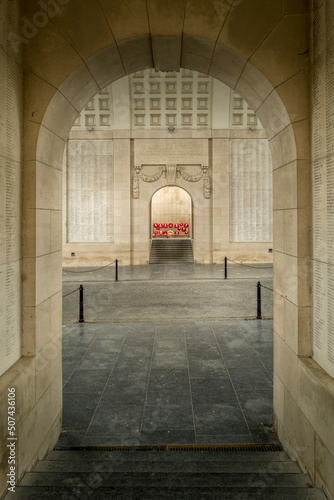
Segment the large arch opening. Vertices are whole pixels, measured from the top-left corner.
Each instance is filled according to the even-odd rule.
[[[268,137],[273,157],[275,195],[274,199],[275,205],[274,229],[285,209],[293,210],[293,215],[297,216],[297,207],[295,203],[298,187],[295,182],[297,168],[296,161],[298,157],[295,138],[295,129],[278,93],[263,75],[245,58],[217,43],[217,56],[214,64],[208,72],[216,78],[234,88],[249,102],[260,118]],[[45,114],[38,134],[37,153],[38,166],[34,180],[42,178],[45,186],[44,193],[52,193],[52,197],[47,200],[43,197],[48,209],[59,211],[60,203],[60,177],[57,173],[51,177],[48,173],[60,170],[63,149],[71,127],[75,118],[89,97],[94,95],[107,84],[120,78],[124,73],[119,64],[114,63],[118,57],[114,47],[107,47],[89,58],[82,66],[77,68],[59,88],[51,101]],[[302,271],[297,257],[286,254],[283,242],[279,242],[276,248],[275,267],[277,278],[275,282],[276,326],[277,332],[282,331],[282,325],[286,320],[288,312],[296,318],[294,334],[297,338],[300,333],[299,324],[299,317],[300,298],[304,303],[304,310],[309,311],[308,294],[302,295],[301,290],[305,288],[301,275]],[[38,303],[61,292],[59,255],[44,259],[44,270],[50,262],[59,279],[50,282],[43,296],[38,295]],[[38,268],[26,265],[27,281],[38,289],[42,276]],[[203,71],[201,60],[190,55],[183,67]],[[152,60],[143,56],[131,70],[140,70],[152,66]],[[304,340],[303,345],[299,342],[305,353],[309,353],[309,330],[303,330]],[[281,380],[289,383],[283,367],[278,367],[278,374]],[[126,242],[131,238],[131,234],[124,230],[123,237]],[[298,233],[297,229],[293,233],[293,239],[297,238]],[[284,352],[284,346],[280,344],[279,352]],[[131,213],[131,207],[127,206],[123,208]],[[103,62],[107,60],[112,62],[107,65]]]
[[[146,197],[146,202],[140,202],[135,208],[131,207],[131,200],[127,207],[122,201],[122,210],[129,211],[128,214],[133,217],[138,216],[136,217],[142,216],[141,210],[149,209],[150,206],[149,201],[150,197],[148,196],[149,188],[152,192],[151,182],[146,183],[142,182],[143,178],[146,180],[145,175],[147,178],[147,180],[151,181],[150,172],[146,172],[153,166],[149,165],[145,165],[145,159],[144,161],[144,165],[141,165],[141,170],[140,170],[143,175],[139,180],[140,184],[140,194],[145,193],[147,190]],[[160,209],[160,214],[156,215],[159,219],[167,217],[168,221],[163,220],[155,221],[154,206],[154,197],[153,195],[151,209],[152,207],[151,218],[151,225],[152,225],[151,229],[150,234],[154,234],[153,224],[155,223],[159,224],[163,222],[164,224],[168,223],[168,225],[173,223],[173,227],[178,220],[173,221],[169,219],[176,217],[177,219],[177,214],[175,214],[175,201],[173,204],[170,198],[169,202],[169,206],[167,210],[164,209],[162,213]],[[135,156],[136,155],[135,150],[135,146],[134,146],[136,139],[144,141],[145,137],[140,136],[139,132],[135,133],[133,138],[126,137],[123,131],[123,137],[122,135],[120,147],[123,149],[123,157],[124,159],[126,154],[130,154],[129,158],[131,159],[131,154]],[[198,215],[204,220],[203,214],[204,210],[207,210],[209,214],[212,212],[214,207],[209,205],[212,202],[207,202],[204,198],[204,202],[200,200],[198,204],[197,211]],[[131,382],[130,384],[129,382],[123,386],[125,400],[126,400],[126,396],[133,397],[133,402],[135,400],[139,402],[139,398],[140,390],[138,389],[139,393],[136,397],[132,392]],[[184,221],[179,219],[178,222],[185,223],[189,225],[191,229],[191,233],[193,236],[193,215],[189,209],[185,211],[188,212],[184,215],[188,219]],[[130,229],[128,234],[125,234],[127,230],[125,226],[122,230],[123,232],[122,236],[124,239],[122,243],[123,247],[125,247],[125,243],[127,244],[134,238],[134,234]],[[193,376],[197,373],[197,374],[200,379],[205,376],[209,372],[205,371],[203,372],[199,369],[197,364],[195,363],[191,368],[192,371],[188,372]],[[120,444],[126,444],[130,442],[130,441],[134,443],[138,443],[138,437],[134,436],[117,436],[117,438],[126,440],[119,443]],[[208,227],[202,227],[202,233],[200,236],[200,222],[198,227],[199,231],[199,239],[201,243],[205,241],[205,237],[208,233],[208,229],[211,224],[204,224]],[[264,370],[263,373],[263,378],[267,384],[268,383],[266,368],[265,369],[262,364],[261,367],[256,366],[252,367],[254,373],[260,370],[260,371]],[[241,343],[239,347],[240,351],[240,356],[242,351],[245,346],[245,342],[247,343],[246,339],[244,338],[242,333],[240,331],[235,333],[236,336],[240,335],[240,343]],[[202,180],[202,174],[203,177],[207,174],[201,171],[202,167],[201,162],[199,165],[195,165],[196,170],[195,174]],[[65,398],[66,400],[70,397],[68,391],[72,390],[72,385],[73,381],[69,380],[66,390]],[[168,165],[170,166],[166,166],[166,177],[169,177],[173,175],[173,166]],[[95,422],[93,422],[92,427],[97,434],[103,432]],[[162,193],[166,196],[167,195],[166,190],[170,191],[170,188],[163,187],[156,193]],[[246,428],[241,425],[241,427],[244,433],[242,439],[247,440],[247,432]],[[124,163],[121,167],[124,173],[125,173],[128,168],[127,162],[123,160]],[[206,426],[202,424],[201,432],[203,436],[198,436],[198,439],[202,439],[206,432],[204,428]],[[135,115],[135,119],[140,120],[143,113],[138,112]],[[89,127],[93,127],[94,124],[85,121],[85,126]],[[266,412],[271,407],[270,402],[266,402]],[[172,351],[173,355],[177,357],[181,355],[181,353]],[[166,133],[166,138],[172,133],[168,128],[165,133]],[[116,387],[113,387],[109,395],[115,393]],[[131,182],[131,177],[123,177],[123,179]],[[132,145],[130,148],[127,144],[129,138],[132,143]],[[158,113],[154,114],[156,115],[151,116],[151,119],[155,119],[158,115]],[[173,137],[177,136],[177,132],[173,129]],[[235,407],[235,411],[237,412],[241,409],[239,407]],[[255,439],[255,434],[248,438],[249,439]],[[173,186],[171,190],[179,189],[181,189],[177,187]],[[203,389],[200,385],[198,391],[199,393]],[[234,436],[229,438],[235,441],[236,437]],[[228,435],[229,431],[228,428],[226,428],[225,431]],[[100,102],[104,97],[99,95]],[[190,178],[191,177],[196,177],[196,175],[192,175],[188,174]],[[203,187],[201,191],[201,195],[203,198]],[[251,353],[256,355],[251,347]],[[101,439],[101,437],[97,435],[96,439]],[[216,190],[218,190],[218,183],[215,187]],[[234,401],[232,397],[232,406],[233,408]],[[189,437],[190,441],[196,438]],[[175,166],[175,175],[176,173],[176,168],[181,168],[176,166]],[[133,164],[134,168],[136,169],[136,163]],[[218,206],[217,204],[215,210],[218,211]],[[249,134],[254,133],[250,129]],[[117,199],[117,193],[115,190],[115,196]],[[124,193],[122,195],[123,199],[125,198]],[[160,205],[162,205],[162,200],[160,200]],[[219,228],[217,226],[217,232],[219,232]],[[184,236],[190,235],[188,230],[188,235],[184,234]],[[163,300],[163,295],[161,295],[161,300]],[[246,346],[246,351],[249,347],[251,346]],[[268,367],[268,372],[270,372],[270,367]],[[92,430],[89,430],[88,433],[93,432]],[[260,439],[265,439],[263,435]],[[258,395],[254,394],[255,399]],[[158,162],[158,165],[161,161],[161,158]],[[151,149],[154,150],[153,144]],[[223,418],[223,416],[221,413],[220,417]],[[240,155],[240,151],[236,154]],[[132,153],[130,153],[131,148],[132,148]],[[233,370],[233,365],[230,369]],[[211,376],[214,376],[212,371]],[[247,404],[246,399],[244,404]],[[152,161],[153,165],[154,165],[154,160]],[[197,400],[203,402],[201,399]],[[188,141],[191,142],[192,138]],[[196,372],[196,369],[200,371]],[[103,438],[107,440],[107,437]],[[147,408],[145,411],[148,412]],[[205,205],[206,202],[208,206]],[[172,215],[173,208],[174,211]],[[198,396],[200,399],[200,394]],[[271,398],[269,396],[269,401]],[[89,438],[91,436],[88,436],[88,440]],[[98,443],[101,444],[101,441]],[[173,193],[174,195],[177,193]],[[201,335],[199,332],[199,336]],[[211,360],[209,364],[212,362]],[[269,393],[271,392],[269,389]],[[182,418],[181,416],[180,414],[180,418]],[[187,335],[187,333],[184,334]],[[192,383],[195,384],[195,382]],[[146,422],[147,425],[147,419]],[[112,430],[109,431],[112,432]],[[165,140],[167,139],[162,139]],[[182,169],[182,164],[181,167]],[[144,196],[143,197],[145,200]],[[146,236],[147,238],[147,233]],[[158,336],[159,338],[159,333]],[[148,430],[150,429],[145,429]],[[142,438],[142,433],[141,436]],[[89,441],[84,441],[87,442]],[[189,222],[188,221],[189,218]]]
[[[148,263],[153,227],[147,235],[146,227],[152,224],[149,215],[151,197],[158,188],[169,185],[180,186],[192,195],[195,219],[192,230],[195,263],[222,263],[225,257],[235,260],[265,262],[272,262],[272,163],[269,142],[260,120],[246,100],[237,92],[216,79],[195,71],[182,68],[177,72],[137,71],[107,86],[88,101],[72,126],[67,143],[63,168],[63,261],[65,266],[104,265],[117,258],[121,265],[143,265]]]

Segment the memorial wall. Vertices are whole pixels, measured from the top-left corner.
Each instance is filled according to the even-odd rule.
[[[68,215],[67,222],[67,242],[111,242],[113,238],[113,176],[113,140],[69,140],[67,150],[67,211]]]
[[[6,28],[0,32],[0,173],[0,317],[5,319],[0,324],[0,375],[6,371],[21,355],[21,228],[21,159],[22,97],[22,71],[19,58],[11,42],[13,34],[16,30],[18,19],[17,6],[15,2],[3,1],[0,5],[0,25]]]
[[[243,98],[221,83],[205,75],[181,68],[180,72],[163,73],[152,70],[141,71],[110,85],[88,101],[85,107],[73,124],[64,165],[64,234],[63,253],[65,265],[79,265],[85,262],[105,264],[117,257],[123,264],[144,264],[148,262],[151,238],[151,198],[163,186],[179,186],[190,194],[193,206],[192,233],[195,262],[220,262],[226,256],[248,260],[272,261],[269,250],[272,246],[272,171],[271,156],[264,130],[256,115]],[[126,235],[130,231],[129,247],[118,245],[119,235]],[[227,154],[219,154],[227,145]],[[127,209],[130,204],[132,216]]]
[[[272,221],[272,164],[268,141],[264,139],[234,139],[230,141],[231,150],[230,173],[230,242],[271,242],[273,238]]]
[[[323,2],[315,2],[315,11],[313,23],[313,148],[313,244],[314,251],[313,260],[314,279],[313,330],[313,345],[314,359],[334,378],[334,22],[334,4],[329,0]]]

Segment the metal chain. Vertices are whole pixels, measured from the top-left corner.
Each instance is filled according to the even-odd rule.
[[[260,284],[261,287],[269,290],[273,292],[274,290],[264,285]]]
[[[63,298],[64,298],[74,293],[79,290],[81,289],[79,288],[78,288],[74,290],[73,291],[68,293],[69,294],[63,295],[62,299]]]
[[[260,269],[263,269],[262,265],[260,268],[260,266],[252,265],[249,264],[249,265],[241,263],[236,262],[228,258],[226,259],[231,262],[232,262],[237,265],[239,265],[245,267]]]
[[[116,260],[106,265],[99,268],[89,270],[81,271],[72,271],[68,269],[63,269],[63,272],[75,273],[78,274],[83,273],[94,272],[105,268],[108,267],[116,262]]]

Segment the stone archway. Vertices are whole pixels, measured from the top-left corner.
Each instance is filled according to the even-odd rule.
[[[159,237],[158,227],[155,224],[165,223],[169,225],[171,224],[170,230],[172,234],[172,237],[187,237],[192,238],[193,230],[193,219],[192,200],[190,195],[184,189],[177,186],[165,186],[156,191],[152,197],[151,202],[151,217],[150,232],[152,233],[152,237],[156,237],[154,233],[157,232],[157,237]],[[187,224],[187,230],[185,231],[185,224]],[[180,222],[183,227],[178,227]]]
[[[183,48],[182,67],[205,72],[233,88],[248,101],[258,115],[266,131],[272,152],[274,173],[274,229],[275,234],[274,259],[276,274],[275,289],[276,374],[278,391],[276,395],[277,411],[284,391],[295,392],[297,373],[297,359],[299,355],[310,356],[310,295],[308,274],[309,246],[309,171],[306,115],[300,112],[300,103],[290,103],[289,84],[295,82],[294,78],[278,91],[273,86],[279,86],[283,79],[272,78],[272,85],[263,74],[265,70],[265,55],[254,60],[262,72],[249,60],[250,54],[245,56],[220,43],[216,43],[212,60],[207,57],[208,52],[212,55],[212,42],[197,35],[186,35]],[[84,63],[79,64],[77,59],[68,65],[67,76],[62,83],[58,80],[52,90],[45,88],[44,98],[47,102],[47,108],[39,125],[28,123],[27,128],[25,156],[26,162],[24,181],[25,189],[35,193],[25,201],[25,211],[30,217],[25,226],[34,241],[44,238],[45,226],[38,225],[37,220],[42,211],[49,211],[51,242],[60,229],[61,193],[61,165],[63,148],[74,119],[87,100],[106,85],[121,78],[124,74],[155,66],[159,70],[178,69],[180,60],[181,36],[153,36],[152,47],[148,35],[141,35],[134,38],[124,39],[119,43],[120,52],[115,46],[101,43],[93,56],[89,53]],[[61,256],[56,243],[51,251],[38,256],[30,247],[25,248],[24,261],[24,338],[36,337],[35,325],[41,322],[44,314],[41,304],[50,303],[50,322],[61,306]],[[27,117],[33,110],[37,96],[27,102]],[[32,88],[44,87],[40,82],[33,81],[39,78],[32,75]],[[25,342],[25,356],[33,355],[28,342]],[[290,72],[286,73],[285,78],[295,74],[295,62]],[[285,338],[285,325],[289,325],[289,339]],[[294,224],[284,222],[287,213]],[[126,241],[130,239],[130,234],[123,234]],[[34,289],[33,301],[29,294]],[[294,108],[296,113],[291,122]]]
[[[308,281],[304,279],[308,272],[308,252],[307,241],[309,233],[308,229],[310,222],[306,216],[307,206],[298,206],[298,200],[307,193],[309,176],[307,160],[299,160],[300,155],[304,156],[300,140],[296,145],[295,134],[299,135],[298,126],[291,123],[289,115],[278,93],[263,75],[252,63],[242,56],[223,46],[219,46],[219,53],[209,74],[236,89],[247,101],[258,115],[267,134],[273,159],[274,207],[274,233],[283,230],[283,215],[287,210],[296,223],[285,231],[293,251],[285,252],[285,244],[282,238],[275,238],[274,251],[274,263],[276,271],[275,290],[275,330],[281,334],[288,317],[293,318],[294,331],[293,338],[299,338],[299,320],[303,325],[302,334],[303,340],[298,342],[298,354],[308,355],[310,351],[310,297]],[[43,192],[36,190],[36,207],[50,209],[51,217],[59,222],[59,212],[61,208],[61,175],[62,155],[66,139],[76,116],[81,110],[85,102],[101,88],[123,76],[114,44],[101,50],[73,71],[61,85],[50,101],[38,132],[36,155],[36,169],[31,162],[33,170],[29,182],[43,185]],[[48,281],[48,287],[39,286],[41,280],[45,280],[46,273],[42,275],[37,268],[26,267],[27,282],[44,291],[36,302],[42,302],[48,297],[54,296],[61,288],[60,272],[56,272],[57,278]],[[51,270],[60,269],[60,254],[51,253],[36,261],[41,266],[47,266]],[[146,69],[152,62],[148,52],[145,58],[136,62],[135,70]],[[193,60],[188,69],[203,70],[202,66]],[[298,255],[297,248],[301,243],[301,238],[305,239],[303,255]],[[123,235],[124,242],[130,241],[130,233],[125,231]],[[125,43],[132,47],[138,40],[129,40]],[[119,147],[124,147],[120,136]],[[303,175],[303,186],[298,182]],[[145,43],[142,48],[149,50]],[[298,217],[301,210],[304,216]],[[34,231],[39,231],[36,225]]]
[[[216,65],[210,73],[224,83],[231,85],[245,98],[257,113],[267,134],[272,152],[274,173],[274,223],[276,228],[282,226],[279,222],[283,210],[290,210],[293,217],[299,221],[294,233],[289,233],[290,243],[301,237],[303,230],[300,224],[309,224],[308,219],[298,220],[298,193],[302,188],[297,181],[302,170],[306,168],[306,163],[301,165],[297,163],[299,153],[295,139],[295,132],[286,109],[278,93],[263,75],[248,60],[225,47],[220,46]],[[80,66],[62,83],[50,102],[39,129],[37,145],[36,183],[43,182],[44,192],[37,194],[51,211],[56,213],[60,210],[61,190],[60,172],[63,148],[74,119],[85,103],[100,88],[116,80],[121,76],[119,65],[115,61],[116,55],[114,45],[102,49]],[[276,249],[274,246],[275,284],[275,330],[280,332],[284,323],[291,316],[295,317],[293,335],[298,337],[299,332],[298,321],[300,309],[304,312],[302,323],[308,327],[303,331],[303,342],[299,343],[303,350],[303,354],[309,355],[309,296],[308,285],[304,278],[307,267],[307,255],[299,257],[284,252],[284,245],[276,237]],[[57,278],[49,281],[49,285],[43,298],[55,295],[61,288],[59,255],[52,254],[44,257],[44,261],[49,263],[49,269],[56,274]],[[39,290],[40,279],[44,280],[48,273],[41,274],[37,268],[32,270],[26,268],[30,275],[27,282],[34,283]],[[148,65],[148,61],[136,63],[136,70],[145,69]],[[190,69],[201,70],[200,64],[191,63]],[[123,234],[124,240],[130,239],[130,234]],[[126,41],[131,46],[132,40]]]

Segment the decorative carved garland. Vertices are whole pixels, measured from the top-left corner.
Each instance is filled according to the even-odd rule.
[[[202,179],[204,180],[204,184],[203,188],[204,196],[208,200],[211,196],[211,179],[208,173],[208,166],[199,165],[201,169],[200,173],[194,174],[189,174],[186,170],[186,166],[179,166],[175,165],[176,169],[176,176],[179,177],[181,176],[185,181],[190,182],[197,182]],[[143,165],[133,167],[135,171],[133,178],[132,194],[134,199],[138,199],[140,194],[139,182],[139,178],[144,182],[155,182],[160,179],[163,174],[165,178],[167,174],[167,166],[159,167],[157,172],[152,175],[143,174],[142,169]]]
[[[147,175],[142,172],[142,165],[140,166],[135,166],[135,173],[133,179],[133,198],[138,199],[139,197],[140,192],[139,185],[139,178],[140,178],[145,182],[155,182],[160,179],[160,177],[164,174],[166,174],[166,167],[159,167],[157,172],[155,174],[151,175]]]
[[[195,175],[190,174],[185,171],[185,167],[177,167],[177,170],[179,174],[182,178],[188,182],[196,182],[200,181],[203,177],[203,171],[202,171],[197,174],[193,174]]]

